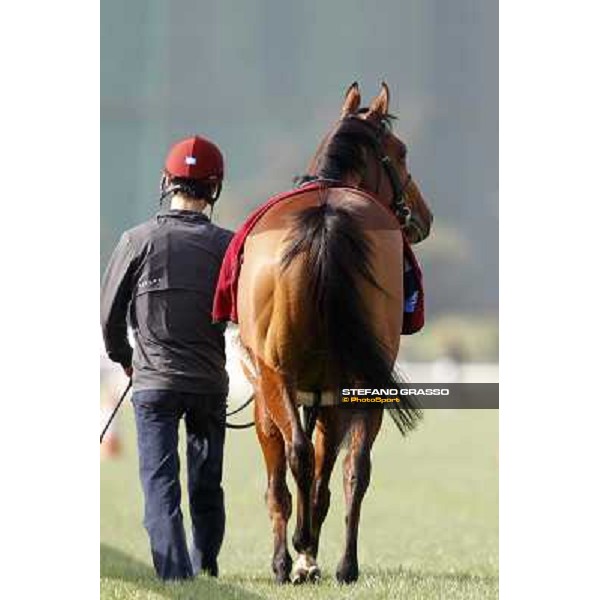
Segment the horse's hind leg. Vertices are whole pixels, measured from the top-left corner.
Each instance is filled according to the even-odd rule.
[[[296,400],[295,389],[284,378],[281,374],[268,367],[259,358],[258,365],[260,375],[259,380],[261,392],[264,394],[266,410],[277,427],[283,438],[288,463],[297,484],[298,493],[297,504],[297,524],[293,539],[294,548],[300,554],[292,574],[292,582],[297,583],[318,578],[320,573],[312,554],[311,510],[310,512],[311,492],[314,475],[314,452],[312,444],[301,425]]]
[[[356,581],[359,575],[357,552],[357,544],[361,505],[370,481],[371,463],[370,454],[372,445],[380,428],[383,414],[383,410],[367,409],[354,414],[350,427],[348,452],[345,458],[343,467],[344,489],[346,504],[346,541],[344,553],[336,571],[336,577],[340,583],[350,583]]]
[[[286,483],[286,458],[283,437],[257,400],[255,411],[256,432],[263,452],[267,473],[267,485],[266,500],[272,524],[274,537],[274,550],[272,562],[272,567],[277,584],[288,582],[292,566],[292,560],[287,547],[287,525],[291,512],[291,496]]]

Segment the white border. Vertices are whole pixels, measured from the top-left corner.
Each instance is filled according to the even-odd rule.
[[[597,546],[600,502],[598,480],[600,405],[597,378],[599,372],[597,343],[600,302],[598,290],[599,257],[598,214],[599,136],[598,125],[598,10],[593,2],[501,2],[500,121],[500,231],[501,249],[500,282],[501,329],[500,376],[501,403],[500,418],[501,469],[500,488],[500,591],[504,598],[584,598],[597,596]]]
[[[0,236],[2,264],[2,323],[0,335],[2,353],[1,504],[2,530],[3,598],[93,598],[99,595],[98,337],[99,177],[99,2],[5,2],[1,8],[2,106],[0,110],[2,149],[2,232]]]

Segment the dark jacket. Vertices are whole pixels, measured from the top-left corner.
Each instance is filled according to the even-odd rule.
[[[133,390],[168,389],[194,393],[228,393],[228,379],[225,367],[224,325],[212,325],[211,313],[214,292],[223,256],[233,234],[211,223],[204,214],[189,211],[169,210],[124,233],[111,258],[103,279],[101,295],[101,324],[108,357],[126,367],[134,364]],[[136,350],[131,348],[127,338],[127,321],[133,330]]]

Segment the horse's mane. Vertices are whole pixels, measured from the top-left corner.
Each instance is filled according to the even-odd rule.
[[[380,119],[381,129],[377,125],[351,115],[341,120],[324,145],[317,167],[316,176],[327,179],[342,180],[348,173],[364,173],[366,166],[366,160],[365,147],[377,156],[380,135],[387,129],[391,131],[394,115],[386,114]],[[359,115],[367,112],[368,108],[363,108],[358,111]]]

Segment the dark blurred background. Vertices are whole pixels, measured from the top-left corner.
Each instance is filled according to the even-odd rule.
[[[409,147],[409,167],[436,215],[432,236],[416,248],[425,272],[428,323],[423,333],[406,340],[405,355],[412,360],[431,360],[447,354],[460,361],[497,361],[498,264],[498,0],[394,0],[333,2],[264,0],[206,2],[193,0],[128,2],[102,0],[101,17],[101,270],[123,230],[149,217],[158,209],[158,182],[165,154],[171,143],[193,133],[205,134],[219,145],[226,156],[226,183],[215,213],[216,222],[235,229],[250,211],[273,194],[291,187],[294,175],[302,173],[320,138],[337,118],[345,88],[358,79],[365,104],[378,92],[382,78],[391,86],[391,110],[398,118],[394,128]]]

